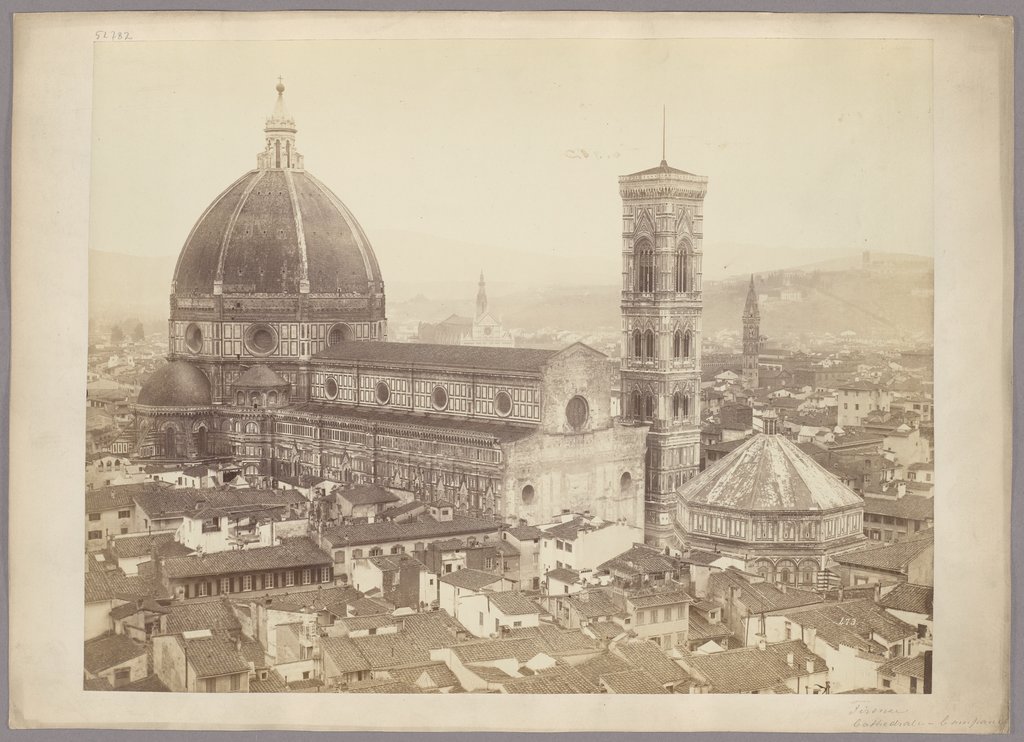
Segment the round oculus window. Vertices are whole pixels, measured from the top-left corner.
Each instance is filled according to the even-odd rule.
[[[391,393],[389,387],[386,382],[381,381],[376,386],[375,391],[376,401],[380,404],[386,404],[389,402]]]
[[[197,324],[193,323],[187,327],[185,335],[185,343],[188,350],[193,354],[197,354],[202,350],[203,344],[203,334],[201,329]]]
[[[432,392],[432,405],[437,410],[445,410],[448,404],[448,394],[445,388],[439,385],[434,388]]]
[[[247,331],[245,338],[247,350],[256,355],[267,355],[273,352],[277,346],[277,336],[275,331],[269,325],[252,325]]]
[[[332,400],[337,398],[339,390],[337,380],[333,377],[328,377],[325,383],[325,389],[327,397]]]
[[[512,400],[510,395],[504,391],[500,391],[495,395],[494,402],[495,411],[501,416],[508,416],[512,410]]]
[[[585,399],[580,396],[574,396],[567,404],[565,412],[567,422],[573,429],[578,430],[587,422],[589,415],[589,408]]]
[[[528,505],[532,503],[535,497],[535,491],[533,485],[527,485],[522,488],[521,494],[521,498],[523,503]]]

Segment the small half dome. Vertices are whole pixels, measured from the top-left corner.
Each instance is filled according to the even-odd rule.
[[[212,403],[211,387],[208,378],[200,369],[186,361],[179,360],[170,362],[157,370],[144,384],[137,401],[137,405],[152,407],[188,407],[207,406]]]
[[[242,374],[233,384],[234,388],[279,388],[289,386],[289,382],[283,378],[266,365],[258,364],[251,367]]]

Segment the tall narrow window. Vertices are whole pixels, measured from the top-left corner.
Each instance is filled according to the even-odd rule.
[[[676,331],[673,336],[673,357],[678,359],[684,356],[683,347],[683,335],[678,331]]]
[[[644,399],[644,414],[643,416],[645,420],[654,420],[654,415],[655,403],[653,394],[648,393]]]
[[[673,418],[679,419],[681,408],[681,396],[679,392],[675,392],[673,395],[672,409],[673,413]]]
[[[639,292],[654,292],[654,253],[652,244],[645,239],[636,244],[634,251],[635,290]]]
[[[682,354],[685,359],[691,357],[691,352],[692,338],[691,334],[688,329],[683,335],[682,348]]]
[[[690,413],[690,395],[684,395],[682,401],[682,411],[683,417],[688,417]]]
[[[281,155],[280,140],[275,141],[275,168],[281,168]]]
[[[652,330],[648,330],[644,332],[643,345],[643,357],[646,359],[651,359],[655,358],[655,337]]]
[[[631,397],[632,399],[630,409],[631,413],[636,417],[642,417],[642,398],[641,393],[637,390],[632,393]]]

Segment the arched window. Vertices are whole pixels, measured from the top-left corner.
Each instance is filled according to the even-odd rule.
[[[205,426],[201,426],[195,433],[195,442],[198,456],[203,457],[207,455],[207,448],[208,438],[207,429]]]
[[[642,417],[642,397],[639,390],[635,390],[631,396],[630,412],[634,417]]]
[[[276,391],[271,391],[268,396],[267,400],[270,405],[276,405],[278,401],[278,395]]]
[[[799,584],[803,586],[813,585],[816,580],[818,569],[818,564],[812,561],[805,560],[800,563],[799,570]]]
[[[236,404],[240,406],[245,406],[245,395],[243,391],[238,391],[236,397]]]
[[[688,329],[683,335],[682,350],[682,354],[685,359],[691,357],[692,338],[691,333]]]
[[[676,253],[675,288],[676,292],[687,292],[692,291],[692,256],[689,244],[683,244],[678,248]]]
[[[774,565],[769,560],[759,560],[755,565],[755,572],[763,577],[766,581],[773,582],[775,575]]]
[[[655,411],[655,403],[653,394],[647,393],[644,398],[644,413],[643,418],[646,420],[654,420]]]
[[[682,334],[677,330],[673,336],[673,356],[676,360],[686,355],[683,351],[684,343]]]
[[[278,139],[275,143],[275,168],[280,168],[281,166],[280,162],[281,160],[280,142]]]
[[[643,345],[643,355],[645,359],[651,359],[655,358],[655,337],[652,330],[648,330],[644,332]]]
[[[633,353],[634,357],[640,359],[643,355],[643,346],[642,335],[639,330],[635,330],[633,334]]]
[[[245,431],[248,434],[259,434],[259,426],[256,422],[251,422],[246,424]]]
[[[250,393],[249,398],[250,403],[254,406],[258,404],[260,400],[259,393],[255,392],[255,391]]]
[[[654,267],[654,253],[652,244],[647,240],[637,241],[634,251],[635,290],[639,292],[650,292],[654,291],[655,272]]]
[[[672,411],[674,419],[678,419],[680,415],[681,409],[681,395],[678,391],[673,394],[672,405]]]
[[[782,560],[777,563],[776,569],[777,573],[776,579],[779,583],[789,585],[795,584],[796,580],[796,566],[792,561],[786,560]]]
[[[682,401],[682,414],[684,418],[689,417],[690,413],[690,397],[688,394],[683,396]]]
[[[164,431],[164,456],[167,458],[177,458],[176,432],[175,429],[169,425]]]
[[[628,495],[632,494],[633,490],[632,477],[630,472],[624,472],[620,478],[620,495]]]

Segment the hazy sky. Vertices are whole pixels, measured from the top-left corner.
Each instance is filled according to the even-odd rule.
[[[931,48],[928,42],[859,40],[510,41],[152,42],[96,45],[91,247],[116,252],[163,255],[177,254],[194,222],[217,194],[254,165],[279,74],[284,76],[286,104],[298,123],[297,146],[308,168],[350,207],[376,246],[387,280],[409,280],[374,237],[396,229],[520,252],[543,271],[542,255],[572,256],[613,283],[621,265],[619,175],[654,166],[661,160],[662,104],[668,108],[667,159],[671,165],[711,178],[705,205],[705,255],[724,244],[796,248],[851,248],[932,254]],[[475,270],[474,266],[442,266],[438,269]]]

